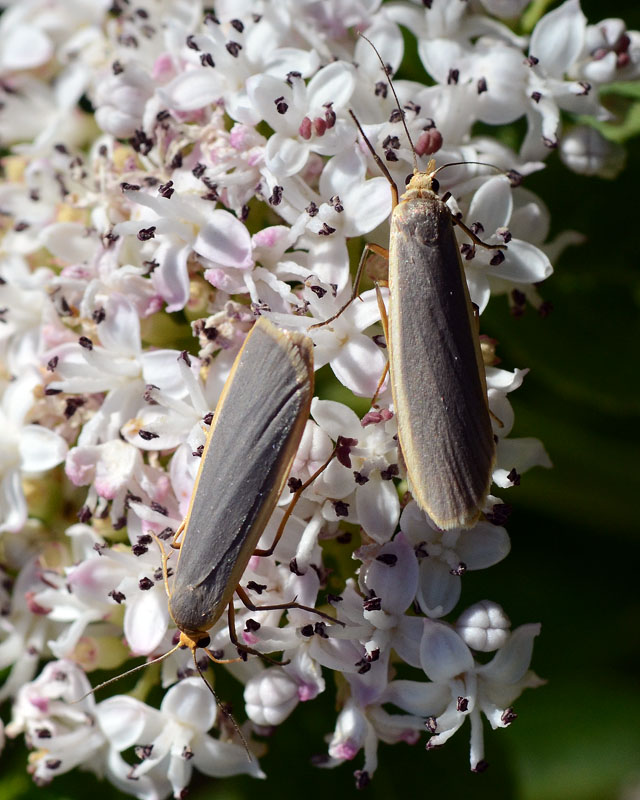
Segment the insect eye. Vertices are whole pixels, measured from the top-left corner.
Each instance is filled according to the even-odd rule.
[[[431,183],[431,187],[434,193],[438,193],[440,188],[438,179],[432,178]]]
[[[200,648],[205,648],[209,646],[211,639],[210,641],[210,636],[206,635],[201,638],[197,641],[197,647]]]

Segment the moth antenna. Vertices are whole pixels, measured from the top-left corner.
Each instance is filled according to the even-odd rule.
[[[197,661],[195,647],[192,651],[194,664],[200,676],[211,693],[220,711],[226,718],[230,720],[235,731],[241,741],[250,762],[253,760],[248,744],[234,717],[225,707],[220,700],[217,694],[211,685],[207,680]],[[211,655],[207,648],[203,648],[205,653],[211,658]]]
[[[395,99],[398,110],[400,112],[402,123],[411,147],[414,165],[414,172],[419,172],[415,148],[413,141],[408,129],[405,118],[405,114],[401,106],[387,67],[375,45],[373,43],[367,36],[362,33],[358,35],[367,41],[376,54],[381,64],[391,90]]]
[[[162,661],[178,650],[181,645],[180,643],[162,655],[144,663],[136,666],[118,675],[103,682],[72,702],[77,704],[90,695],[94,694],[99,690],[109,685],[114,683],[127,676],[137,672],[151,665]]]

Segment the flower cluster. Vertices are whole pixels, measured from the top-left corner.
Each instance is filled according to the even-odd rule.
[[[134,797],[181,797],[194,769],[218,777],[244,772],[262,778],[252,735],[285,721],[297,705],[320,696],[332,671],[342,673],[341,706],[322,766],[332,767],[364,753],[355,780],[362,787],[375,775],[378,742],[415,742],[426,731],[429,748],[442,744],[470,718],[472,770],[484,769],[482,715],[494,729],[513,722],[512,704],[524,688],[541,684],[528,667],[538,624],[512,627],[503,609],[487,599],[457,610],[464,572],[488,568],[508,555],[507,503],[490,494],[481,520],[470,530],[440,531],[407,495],[390,387],[384,382],[373,408],[359,418],[349,401],[374,396],[387,361],[376,291],[366,291],[327,327],[309,327],[336,314],[352,291],[349,239],[388,241],[389,188],[352,124],[351,109],[400,187],[413,167],[413,155],[379,58],[360,32],[373,42],[392,75],[403,63],[403,28],[413,36],[430,85],[398,79],[394,85],[421,162],[466,162],[440,173],[449,208],[488,243],[508,243],[501,256],[476,246],[456,227],[471,298],[482,313],[492,294],[506,295],[513,314],[547,309],[537,290],[569,235],[547,242],[549,216],[541,200],[512,178],[543,169],[545,156],[557,146],[568,167],[590,174],[611,174],[621,167],[622,153],[585,125],[563,134],[561,112],[606,119],[597,86],[639,76],[640,36],[613,18],[588,26],[577,0],[568,0],[540,19],[529,37],[515,34],[523,0],[392,2],[349,0],[188,0],[4,0],[0,26],[0,140],[2,147],[0,286],[0,515],[1,569],[0,666],[8,675],[0,694],[10,713],[6,736],[23,734],[32,752],[29,769],[40,785],[75,767],[94,770]],[[258,315],[313,338],[316,369],[327,365],[337,380],[321,383],[291,474],[304,482],[339,444],[338,456],[302,495],[271,558],[252,557],[241,582],[256,603],[331,604],[343,628],[300,609],[251,611],[235,600],[236,637],[256,651],[283,654],[279,665],[253,657],[227,667],[244,686],[243,734],[217,707],[186,651],[177,650],[155,672],[166,693],[159,709],[126,694],[95,701],[85,674],[99,668],[117,672],[131,656],[159,657],[177,641],[168,611],[159,538],[178,529],[189,503],[211,415],[245,336]],[[521,386],[527,369],[498,367],[497,342],[483,341],[489,404],[498,441],[493,483],[501,491],[517,484],[528,467],[551,465],[540,441],[512,437],[513,413],[507,394]],[[526,120],[526,134],[517,151],[475,130]],[[325,554],[353,542],[352,573],[333,576],[328,596]],[[211,650],[233,657],[225,615],[211,631]],[[290,500],[285,491],[260,541],[268,547]],[[413,680],[396,678],[400,662],[410,666]],[[122,755],[135,747],[133,765]]]

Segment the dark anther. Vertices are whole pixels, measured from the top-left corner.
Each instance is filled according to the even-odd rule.
[[[151,226],[148,228],[143,228],[138,231],[137,238],[141,241],[147,241],[153,239],[155,235],[156,226]]]
[[[325,222],[326,223],[323,223],[322,229],[318,231],[318,235],[324,236],[328,236],[334,233],[336,229],[330,226]]]
[[[336,516],[341,517],[349,517],[349,504],[342,501],[334,501],[333,506],[334,504],[334,509]]]
[[[369,773],[365,770],[356,770],[354,773],[355,785],[358,790],[365,789],[370,783],[371,779]]]
[[[294,493],[299,490],[302,486],[302,481],[298,478],[294,477],[290,477],[288,480],[287,485],[291,493]]]
[[[273,187],[272,195],[269,199],[269,203],[275,206],[280,204],[282,200],[283,192],[283,187],[278,185]]]
[[[464,713],[468,710],[469,703],[468,698],[458,696],[457,701],[457,711]]]
[[[258,594],[260,594],[268,588],[266,584],[259,584],[252,580],[247,583],[247,589],[255,592]]]
[[[357,471],[353,471],[354,478],[355,480],[358,485],[363,485],[369,481],[369,478],[361,473]]]
[[[146,430],[139,430],[139,436],[145,441],[150,441],[154,439],[159,438],[159,434]]]
[[[392,567],[396,565],[398,559],[397,555],[390,553],[384,553],[376,556],[376,561],[388,566]]]
[[[363,602],[363,609],[366,611],[376,611],[381,610],[381,597],[375,597],[366,598]]]
[[[93,343],[91,339],[85,336],[81,336],[78,341],[79,345],[85,349],[91,351],[93,348]]]
[[[154,583],[150,578],[144,577],[139,581],[138,585],[140,590],[144,591],[149,590],[154,587]]]
[[[399,468],[397,464],[391,464],[385,469],[380,472],[382,480],[390,480],[395,477],[399,476]]]
[[[497,266],[503,263],[505,259],[504,254],[502,250],[497,250],[494,254],[490,260],[491,266]]]
[[[114,589],[108,592],[108,596],[112,598],[116,603],[121,604],[127,597],[121,592]]]
[[[245,632],[255,632],[259,630],[261,626],[259,622],[251,618],[246,620],[245,628]]]
[[[351,468],[350,450],[358,444],[358,439],[339,436],[336,445],[336,456],[339,463],[348,468]]]
[[[242,47],[239,43],[233,41],[229,41],[226,45],[227,50],[232,57],[237,57]]]
[[[520,485],[521,477],[515,468],[511,468],[513,469],[508,473],[507,477],[510,482],[514,485]]]

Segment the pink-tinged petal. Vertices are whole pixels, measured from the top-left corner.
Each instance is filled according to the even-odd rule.
[[[190,245],[168,243],[160,245],[156,251],[155,256],[160,265],[153,272],[151,278],[155,291],[167,302],[167,312],[179,311],[186,305],[189,299],[189,279],[187,267],[187,261],[192,250]]]
[[[193,247],[198,254],[221,266],[247,269],[253,266],[251,242],[251,236],[245,225],[232,214],[224,210],[218,209],[209,214],[207,224],[201,228]]]
[[[335,443],[339,436],[356,439],[362,430],[360,421],[354,411],[344,404],[333,401],[313,398],[311,412],[315,421],[325,433],[327,433]]]
[[[469,570],[483,569],[498,563],[506,557],[510,550],[510,541],[508,533],[504,528],[492,525],[488,523],[480,522],[470,532],[463,532],[458,541],[456,552]]]
[[[366,567],[363,574],[365,585],[382,599],[382,609],[388,613],[399,615],[404,613],[413,601],[417,590],[418,578],[418,563],[412,546],[403,534],[399,533],[392,542],[388,542],[380,550],[375,560]],[[362,518],[359,511],[358,516],[362,525]],[[359,492],[366,487],[360,487]]]
[[[96,557],[92,557],[85,560],[76,566],[71,568],[67,578],[68,584],[73,595],[80,602],[90,607],[104,606],[106,610],[114,605],[115,601],[108,594],[115,589],[120,580],[118,571],[111,559]]]
[[[301,142],[296,139],[276,133],[269,138],[265,151],[265,156],[268,167],[278,176],[287,177],[297,174],[303,169],[308,159],[309,149],[308,144]]]
[[[213,725],[216,718],[217,708],[214,698],[199,676],[195,676],[183,680],[169,689],[161,703],[161,711],[187,723],[191,727],[203,732],[208,731]]]
[[[132,652],[137,655],[153,653],[160,644],[166,632],[169,618],[167,600],[163,587],[155,587],[147,591],[141,591],[131,602],[127,602],[124,619],[124,631],[127,642]]]
[[[422,668],[429,678],[434,681],[447,681],[463,673],[471,671],[474,666],[473,658],[469,649],[457,632],[445,624],[431,620],[425,620],[423,634],[420,647]]]
[[[124,750],[137,744],[147,741],[147,736],[151,736],[150,729],[153,724],[153,720],[159,716],[156,709],[151,708],[135,698],[123,695],[118,695],[107,699],[96,706],[95,713],[100,727],[111,744],[119,751]]]
[[[65,473],[74,485],[79,486],[87,485],[92,482],[95,474],[95,470],[96,462],[99,457],[99,446],[91,447],[86,446],[71,448],[67,454],[65,466]]]
[[[124,487],[134,473],[141,468],[142,460],[140,452],[137,448],[125,442],[118,440],[113,440],[99,446],[100,451],[94,479],[94,486],[99,495],[107,499],[113,499],[120,489]]]
[[[566,73],[582,51],[586,28],[586,19],[580,8],[579,0],[567,0],[560,7],[544,15],[537,24],[531,36],[529,51],[531,55],[539,59],[540,66],[547,74],[560,78]]]
[[[64,461],[67,453],[68,447],[64,439],[52,431],[39,425],[29,425],[22,428],[19,447],[21,460],[21,468],[27,472],[40,472],[50,469]]]
[[[377,477],[372,476],[368,482],[356,488],[356,511],[359,522],[370,537],[378,543],[387,543],[395,531],[400,511],[399,498],[393,481],[384,481]]]
[[[351,337],[348,343],[330,363],[334,373],[340,382],[358,396],[372,397],[376,390],[386,362],[385,358],[380,349],[371,339],[364,335],[356,334]]]
[[[531,623],[519,627],[513,631],[507,643],[496,654],[492,661],[479,668],[478,672],[485,678],[497,683],[512,684],[522,679],[529,668],[533,649],[534,639],[540,632],[542,626],[538,623]]]
[[[420,564],[420,578],[417,596],[418,603],[423,613],[432,618],[437,618],[448,614],[455,606],[459,599],[461,591],[461,580],[459,576],[451,574],[451,567],[440,559],[432,558],[423,558]]]
[[[526,241],[513,239],[508,246],[508,250],[504,251],[505,259],[500,265],[488,268],[488,273],[502,279],[522,283],[538,283],[549,277],[553,273],[553,268],[546,254],[536,246]]]
[[[14,532],[18,531],[24,526],[27,516],[27,508],[20,473],[16,468],[5,472],[0,483],[0,532],[7,531]]]
[[[345,62],[337,61],[329,64],[315,74],[308,83],[307,88],[308,106],[312,111],[318,112],[328,103],[332,103],[335,108],[340,108],[346,105],[350,99],[355,87],[355,70],[351,65]]]
[[[508,179],[501,175],[489,179],[476,191],[471,202],[467,218],[467,225],[480,222],[486,235],[492,235],[498,228],[507,227],[510,219],[513,207],[513,199]]]

